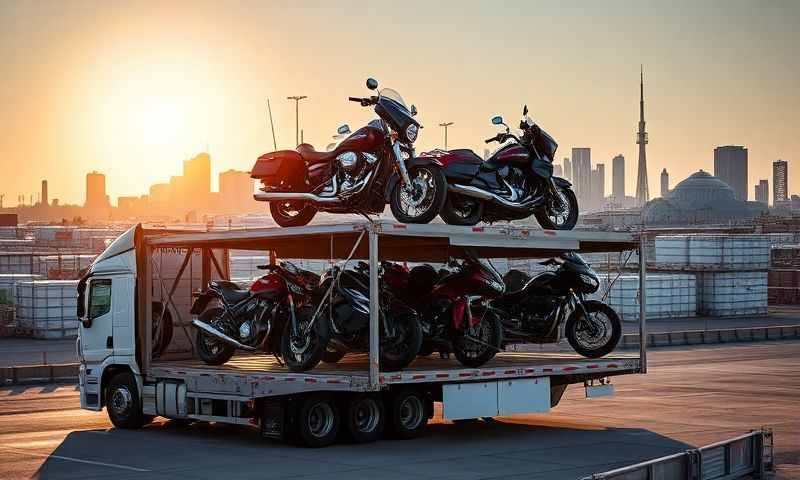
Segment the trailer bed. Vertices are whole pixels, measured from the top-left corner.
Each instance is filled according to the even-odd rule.
[[[209,394],[235,395],[250,398],[318,390],[364,391],[369,389],[368,355],[364,354],[349,354],[336,364],[321,364],[308,373],[292,373],[273,357],[263,354],[237,355],[223,366],[209,366],[198,360],[158,361],[153,363],[148,375],[152,380],[178,379],[186,382],[190,392]],[[564,376],[568,384],[580,380],[576,377],[589,377],[593,378],[639,372],[640,361],[636,353],[618,353],[599,359],[586,359],[576,354],[543,352],[502,352],[481,368],[466,368],[452,358],[441,358],[437,355],[419,358],[401,372],[380,372],[379,385],[418,383],[454,383],[509,378],[524,378]]]

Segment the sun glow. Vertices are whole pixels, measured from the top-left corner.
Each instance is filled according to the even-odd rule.
[[[187,140],[187,122],[185,110],[175,102],[165,98],[148,98],[138,108],[134,115],[132,124],[137,127],[138,132],[131,132],[139,135],[142,145],[149,147],[162,147],[177,144],[185,144]]]

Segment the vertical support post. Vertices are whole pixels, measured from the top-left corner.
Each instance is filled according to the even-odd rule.
[[[144,310],[140,312],[144,315],[142,340],[144,344],[142,360],[143,364],[143,369],[142,373],[146,375],[149,370],[152,358],[153,339],[152,338],[152,306],[153,278],[153,269],[152,264],[153,258],[153,248],[147,244],[144,249],[144,254],[145,258],[144,265],[144,290],[139,292],[139,294],[143,301]]]
[[[369,257],[369,277],[370,311],[369,342],[369,377],[370,389],[377,390],[379,387],[379,343],[380,334],[379,315],[379,276],[378,234],[374,226],[370,225],[368,233]]]
[[[211,253],[209,249],[205,247],[201,248],[201,289],[205,290],[208,286],[211,280]]]
[[[646,281],[647,275],[646,240],[647,238],[644,230],[640,233],[639,244],[639,298],[639,320],[640,356],[640,363],[641,373],[647,373],[647,339],[646,316]]]

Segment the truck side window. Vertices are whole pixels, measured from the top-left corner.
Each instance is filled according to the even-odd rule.
[[[109,312],[111,308],[111,287],[112,281],[109,279],[93,279],[90,284],[89,305],[89,313],[88,318],[93,319],[101,316]]]

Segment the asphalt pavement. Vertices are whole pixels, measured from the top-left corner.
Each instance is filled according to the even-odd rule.
[[[397,478],[491,478],[570,479],[715,442],[764,426],[774,428],[779,478],[800,478],[800,340],[768,343],[678,348],[650,352],[650,373],[615,378],[616,396],[585,400],[582,386],[571,386],[561,404],[549,413],[502,418],[471,424],[453,424],[434,417],[424,437],[410,441],[382,441],[367,445],[342,444],[316,450],[287,446],[276,442],[260,440],[252,428],[208,424],[185,425],[161,419],[137,432],[112,429],[105,414],[79,410],[78,395],[75,385],[23,386],[0,388],[0,478],[118,479],[251,478],[379,478],[386,480]]]

